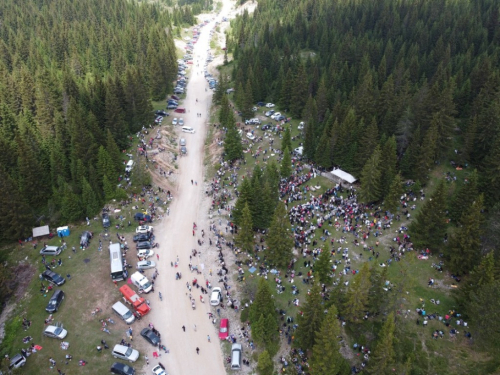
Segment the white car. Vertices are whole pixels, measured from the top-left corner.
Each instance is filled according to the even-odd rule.
[[[160,363],[157,366],[153,367],[152,371],[154,375],[168,375],[165,370],[164,366]]]
[[[222,296],[221,289],[220,287],[216,287],[212,289],[212,291],[210,299],[210,304],[213,306],[218,306],[222,300]]]
[[[172,123],[172,125],[177,125],[178,121],[178,119],[177,118],[173,118]]]
[[[252,109],[253,112],[257,112],[258,110],[258,108],[254,106]]]
[[[115,345],[112,351],[112,354],[114,358],[118,358],[132,362],[138,361],[137,360],[139,356],[139,352],[138,351],[127,346],[121,345]]]
[[[281,113],[279,112],[274,113],[271,117],[271,119],[275,119],[274,120],[278,119],[281,115]]]
[[[265,107],[270,108],[272,108],[276,106],[272,103],[267,103],[265,106]]]
[[[154,255],[154,251],[150,249],[141,249],[143,250],[138,250],[137,256],[146,259],[153,256]]]
[[[153,227],[152,226],[144,225],[142,226],[137,227],[136,232],[137,234],[144,233],[152,232],[153,231]]]
[[[144,261],[139,261],[137,264],[137,269],[142,270],[144,270],[154,268],[156,267],[156,263],[154,261],[142,260]]]
[[[253,139],[254,141],[256,137],[251,133],[247,133],[246,136],[247,138],[253,141]]]
[[[273,115],[275,111],[274,110],[270,110],[266,112],[265,111],[265,116],[268,117],[272,116]]]
[[[56,326],[52,325],[50,325],[45,328],[43,335],[48,336],[46,337],[56,338],[61,340],[65,338],[66,337],[68,332],[64,329],[61,327]]]
[[[179,118],[178,122],[179,126],[183,126],[184,125],[184,121],[183,118]]]

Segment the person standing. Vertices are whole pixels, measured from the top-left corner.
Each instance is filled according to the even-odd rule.
[[[182,328],[184,332],[186,331],[185,326],[183,324]]]
[[[210,343],[211,341],[210,337],[211,336],[207,335],[208,342]]]
[[[149,360],[147,356],[144,356],[144,358],[146,362],[147,365],[149,365]]]
[[[197,346],[196,351],[198,355],[199,353],[199,348]]]

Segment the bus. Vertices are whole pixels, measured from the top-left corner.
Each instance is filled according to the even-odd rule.
[[[120,281],[124,280],[124,269],[122,255],[121,248],[119,243],[115,243],[110,245],[109,249],[110,253],[111,273],[111,277],[113,281]]]

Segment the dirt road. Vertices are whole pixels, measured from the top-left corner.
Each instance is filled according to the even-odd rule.
[[[223,8],[217,17],[201,29],[201,34],[193,52],[193,63],[187,88],[187,97],[181,105],[187,109],[187,114],[171,114],[169,121],[173,117],[183,117],[185,125],[195,128],[195,134],[181,133],[178,127],[178,137],[186,138],[188,155],[179,159],[179,173],[175,197],[170,207],[170,215],[155,225],[155,234],[161,246],[159,250],[159,275],[155,284],[155,294],[150,296],[152,311],[145,319],[153,323],[162,335],[162,341],[170,351],[169,355],[163,352],[159,360],[153,359],[152,352],[147,354],[151,360],[149,369],[159,361],[166,367],[168,373],[176,375],[185,374],[216,375],[225,374],[221,349],[217,334],[218,326],[211,323],[207,313],[211,311],[209,302],[210,294],[204,294],[205,303],[200,302],[200,289],[193,288],[191,293],[197,304],[194,311],[188,296],[189,292],[185,282],[191,282],[196,277],[203,286],[207,277],[213,285],[217,280],[209,275],[209,270],[205,269],[201,275],[191,273],[188,266],[192,249],[199,248],[196,240],[200,238],[201,224],[208,213],[201,209],[204,197],[203,178],[204,143],[207,130],[209,109],[211,104],[212,94],[203,75],[204,66],[210,41],[209,31],[214,25],[216,21],[229,14],[233,2],[224,1]],[[193,221],[199,224],[196,235],[193,237]],[[171,266],[171,262],[176,262],[178,257],[180,263],[177,268]],[[175,275],[176,271],[182,274],[182,280],[176,280]],[[158,292],[162,292],[163,302],[158,299]],[[200,263],[199,259],[193,259],[193,266]],[[209,334],[212,342],[207,342]],[[195,351],[198,346],[199,354]],[[197,326],[196,332],[193,325]],[[187,329],[184,333],[183,326]]]

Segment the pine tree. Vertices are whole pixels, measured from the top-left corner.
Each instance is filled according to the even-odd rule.
[[[291,176],[292,172],[292,164],[291,160],[290,151],[287,146],[284,150],[284,152],[280,170],[280,174],[282,178],[286,178],[287,179]]]
[[[500,136],[498,136],[484,161],[481,176],[480,186],[485,195],[485,202],[486,206],[491,207],[498,203],[500,199]]]
[[[313,271],[314,269],[314,274],[317,279],[320,283],[328,285],[331,283],[331,276],[330,276],[332,268],[330,264],[330,252],[326,243],[322,247],[321,253],[317,261],[315,261]]]
[[[400,199],[403,192],[402,180],[400,174],[397,174],[394,178],[391,184],[388,192],[384,200],[384,208],[392,214],[396,214],[398,209],[400,205]]]
[[[375,118],[373,118],[369,124],[360,141],[361,146],[358,150],[356,157],[356,170],[361,171],[363,167],[372,155],[374,151],[378,144],[378,126]]]
[[[352,280],[347,291],[345,305],[343,311],[343,313],[348,321],[354,323],[359,323],[367,310],[368,302],[369,304],[370,276],[370,271],[368,263],[365,262],[357,275]]]
[[[310,362],[311,368],[311,373],[315,375],[348,375],[350,371],[349,365],[340,353],[339,337],[341,334],[340,324],[337,317],[338,312],[335,306],[331,305],[321,325],[320,329],[315,336],[315,342]]]
[[[462,226],[455,234],[450,241],[448,252],[450,259],[450,268],[454,273],[465,274],[471,271],[475,265],[477,265],[480,258],[481,250],[481,237],[483,230],[483,222],[484,220],[482,212],[483,208],[483,196],[481,194],[463,214],[460,220]]]
[[[306,301],[302,310],[302,315],[299,315],[297,320],[298,326],[296,333],[296,345],[304,350],[311,350],[315,343],[316,336],[320,329],[325,316],[322,304],[321,290],[319,284],[315,283],[306,297]]]
[[[266,335],[265,326],[265,318],[263,314],[260,314],[259,318],[255,321],[251,323],[252,334],[252,338],[255,342],[256,344],[260,345],[264,345],[264,339]]]
[[[292,258],[292,248],[294,244],[294,241],[292,237],[290,224],[284,204],[280,201],[276,207],[267,238],[268,249],[266,251],[266,257],[270,264],[283,268],[287,266]]]
[[[479,194],[478,187],[478,174],[475,169],[454,196],[450,206],[450,217],[457,226],[460,222],[460,219],[463,213],[468,209]]]
[[[442,247],[447,224],[446,221],[446,196],[444,180],[441,180],[432,195],[424,204],[416,216],[415,220],[410,224],[409,230],[413,240],[413,243],[416,249],[422,249],[429,248],[434,251],[438,251]]]
[[[385,284],[388,279],[388,274],[387,267],[384,267],[381,272],[374,268],[371,269],[370,274],[371,279],[370,281],[371,287],[369,291],[368,302],[368,308],[371,313],[378,314],[383,312],[384,308],[387,304],[387,292],[384,290]]]
[[[241,137],[238,132],[234,123],[234,122],[227,127],[227,131],[224,140],[224,147],[225,159],[229,161],[235,161],[243,156],[243,149],[242,144]]]
[[[395,325],[394,314],[391,312],[387,317],[387,319],[378,335],[378,339],[369,365],[370,374],[379,375],[385,375],[392,372],[392,368],[395,362],[394,337]]]
[[[241,222],[243,214],[243,210],[246,206],[251,207],[252,203],[253,194],[252,189],[251,182],[250,178],[244,178],[240,188],[238,198],[232,211],[233,220],[236,225],[241,226]]]
[[[293,78],[293,83],[291,89],[290,105],[290,109],[292,116],[296,118],[300,117],[305,106],[308,95],[307,79],[307,75],[304,67],[301,63],[298,68],[296,73]]]
[[[248,119],[252,118],[254,113],[253,113],[252,109],[254,101],[253,98],[252,84],[251,84],[250,80],[247,80],[245,87],[244,95],[242,101],[240,109],[242,118],[244,119]]]
[[[274,373],[274,365],[270,356],[267,350],[264,350],[259,356],[258,358],[257,371],[259,375],[273,375]]]
[[[487,284],[470,294],[470,299],[466,311],[471,325],[474,329],[481,344],[486,347],[497,347],[500,343],[500,319],[497,317],[500,310],[500,299],[495,297],[500,296],[500,280],[496,280],[491,283]]]
[[[249,320],[251,324],[257,321],[261,315],[266,316],[275,314],[275,307],[274,300],[272,296],[271,290],[268,283],[264,278],[259,278],[258,288],[254,300],[250,307],[249,316]]]
[[[292,150],[291,135],[291,133],[290,126],[286,126],[283,134],[283,138],[281,144],[281,150],[284,152],[285,149],[288,148],[288,150]]]
[[[382,190],[382,196],[384,197],[387,195],[395,177],[397,174],[397,146],[395,136],[391,136],[384,144],[382,150],[381,158],[382,172],[381,180]]]
[[[235,244],[241,248],[244,251],[248,253],[253,253],[254,242],[254,237],[252,219],[251,212],[248,206],[248,203],[246,203],[242,211],[242,215],[238,233],[235,238]]]
[[[332,161],[330,142],[331,137],[329,134],[328,127],[325,126],[323,133],[319,140],[314,156],[314,161],[320,166],[328,169],[331,165],[331,159]]]
[[[416,173],[415,177],[423,183],[425,184],[429,176],[430,171],[436,159],[436,155],[438,144],[438,126],[437,122],[433,120],[430,127],[426,133],[420,150],[420,154],[417,158]]]
[[[115,196],[115,190],[116,190],[113,183],[110,181],[107,175],[104,175],[103,180],[103,188],[106,200],[108,201],[114,198]]]
[[[109,129],[107,129],[106,146],[106,150],[110,157],[114,165],[115,171],[117,173],[121,172],[122,168],[123,170],[122,157],[120,151]]]
[[[82,204],[84,213],[86,217],[91,217],[100,211],[100,203],[95,193],[88,182],[85,177],[82,177]]]
[[[381,198],[382,190],[381,192],[382,186],[381,177],[382,173],[381,156],[381,151],[379,146],[377,146],[374,151],[372,155],[368,160],[363,169],[361,173],[361,188],[360,197],[362,201],[367,203],[371,202],[375,202]]]

